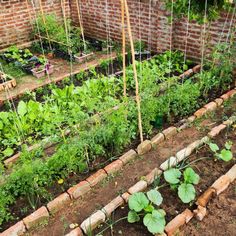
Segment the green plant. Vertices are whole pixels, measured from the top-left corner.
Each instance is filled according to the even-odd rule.
[[[166,223],[165,218],[165,211],[161,209],[156,209],[155,206],[160,206],[163,200],[163,199],[160,193],[155,189],[153,189],[146,193],[146,194],[141,192],[132,194],[129,199],[128,203],[130,211],[129,210],[128,217],[128,222],[130,223],[134,223],[140,221],[140,216],[144,217],[143,218],[143,223],[147,228],[150,233],[155,234],[160,234],[164,232],[164,228]]]
[[[214,143],[210,143],[208,144],[210,149],[214,154],[214,157],[219,160],[223,160],[223,161],[227,162],[231,160],[232,160],[233,156],[231,149],[232,145],[232,143],[233,142],[229,141],[227,142],[226,142],[224,146],[226,148],[224,148],[220,150],[219,146],[218,145]]]
[[[225,0],[208,0],[206,6],[206,1],[204,0],[191,0],[190,3],[190,7],[189,4],[189,0],[177,0],[173,2],[171,1],[173,0],[166,0],[166,8],[171,11],[173,8],[173,13],[179,18],[183,17],[183,16],[187,17],[189,15],[190,20],[195,20],[199,23],[202,24],[204,23],[205,9],[206,11],[206,20],[211,21],[217,19],[219,16],[221,11],[226,9],[231,6],[230,5],[229,1]]]
[[[194,185],[198,184],[199,180],[200,179],[198,174],[196,174],[194,170],[190,167],[189,167],[185,169],[183,173],[178,169],[176,168],[172,168],[164,172],[164,176],[165,180],[169,183],[172,189],[177,189],[178,191],[178,195],[182,202],[185,203],[189,203],[195,199],[196,193],[194,186]]]

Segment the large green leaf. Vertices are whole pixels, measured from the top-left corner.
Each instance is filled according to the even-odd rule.
[[[165,214],[163,210],[153,210],[152,214],[149,213],[145,215],[143,221],[144,225],[148,228],[148,231],[154,234],[160,233],[158,234],[160,234],[164,232],[165,225],[166,223],[165,218]]]
[[[231,151],[232,150],[229,150],[223,149],[220,154],[219,156],[220,158],[221,159],[226,162],[230,161],[233,157],[233,155]]]
[[[148,199],[153,203],[158,206],[161,205],[161,204],[163,200],[162,196],[161,196],[160,192],[155,189],[153,189],[148,192],[147,193]]]
[[[186,168],[184,172],[184,179],[186,183],[194,184],[198,184],[199,183],[199,179],[200,179],[199,175],[197,174],[196,173],[193,169],[189,167],[190,168]]]
[[[134,223],[139,221],[140,219],[140,218],[136,211],[132,210],[130,212],[129,210],[128,217],[128,222],[130,223]]]
[[[144,193],[140,192],[138,193],[134,193],[129,199],[128,204],[130,209],[135,211],[138,212],[142,211],[142,210],[148,206],[149,202],[149,201],[145,195]]]
[[[178,195],[180,199],[181,199],[183,203],[188,203],[195,199],[196,192],[194,186],[191,184],[184,183],[182,184],[178,187]]]
[[[17,108],[17,111],[20,116],[24,116],[27,112],[27,106],[25,102],[24,101],[20,101]]]
[[[174,168],[173,168],[171,169],[170,169],[164,172],[164,177],[167,182],[171,184],[176,184],[180,182],[181,173],[178,169]]]

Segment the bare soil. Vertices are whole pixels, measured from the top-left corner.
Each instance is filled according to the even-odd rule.
[[[212,127],[222,122],[222,116],[226,115],[225,111],[222,109],[214,115],[210,115],[204,119],[195,123],[195,125],[184,130],[160,145],[157,150],[154,150],[141,157],[134,162],[124,167],[120,173],[113,177],[111,177],[100,185],[95,187],[92,191],[82,198],[75,201],[61,210],[52,217],[50,219],[47,226],[41,227],[37,229],[33,230],[28,233],[30,235],[43,235],[47,236],[52,235],[61,236],[70,231],[69,226],[72,223],[81,224],[84,219],[98,209],[100,209],[119,194],[123,193],[131,186],[152,170],[154,167],[158,167],[162,162],[192,142],[199,138],[204,136]],[[226,165],[219,162],[215,163],[213,159],[204,162],[198,162],[195,169],[202,177],[201,182],[197,188],[197,193],[199,194],[203,191],[217,178],[227,170],[233,163]],[[167,222],[175,216],[187,207],[179,201],[176,193],[164,188],[162,188],[163,194],[167,200],[164,203],[162,207],[167,211]],[[142,225],[129,225],[125,222],[122,222],[115,227],[117,234],[112,235],[120,235],[121,231],[127,233],[122,235],[150,235]],[[193,160],[199,157],[210,155],[208,150],[206,148],[202,148],[197,154],[192,156],[189,160]],[[117,219],[127,215],[127,208],[118,211]],[[231,103],[227,116],[234,111],[236,104],[233,104],[233,109]],[[235,136],[231,134],[230,138],[234,143],[234,152],[235,150]],[[219,137],[223,143],[225,139],[224,135]],[[221,142],[218,138],[217,142]],[[103,234],[107,236],[111,234]]]

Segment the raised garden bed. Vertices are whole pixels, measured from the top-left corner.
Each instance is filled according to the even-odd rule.
[[[4,91],[8,89],[14,89],[12,88],[16,87],[17,83],[16,85],[16,80],[10,76],[5,74],[2,72],[0,72],[0,91]]]

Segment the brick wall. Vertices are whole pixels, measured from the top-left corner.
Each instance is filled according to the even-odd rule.
[[[5,0],[0,0],[0,48],[3,48],[13,44],[19,44],[27,42],[30,40],[30,33],[32,29],[31,22],[35,20],[35,16],[41,14],[39,0]],[[41,0],[43,10],[45,14],[50,13],[54,13],[59,17],[57,18],[62,18],[62,13],[61,4],[60,0]],[[65,0],[66,6],[66,14],[69,18],[70,15],[69,0]],[[28,1],[28,8],[27,5],[27,1]],[[34,2],[34,4],[31,3]]]
[[[171,44],[173,49],[187,50],[187,55],[195,59],[200,59],[203,48],[209,48],[217,42],[218,42],[222,34],[222,41],[226,40],[230,27],[236,25],[236,19],[231,20],[233,16],[222,13],[221,17],[210,25],[206,25],[206,34],[204,34],[204,27],[192,22],[188,24],[187,19],[182,19],[174,22],[172,27],[168,20],[170,14],[165,11],[162,1],[156,0],[128,0],[133,34],[135,39],[140,39],[148,43],[149,47],[157,51],[163,51],[170,48]],[[78,0],[81,10],[83,24],[86,35],[100,39],[107,39],[107,36],[115,40],[121,40],[121,23],[120,0]],[[26,0],[0,0],[0,49],[12,44],[17,43],[21,43],[29,41],[29,34],[31,30],[29,11],[27,9]],[[62,17],[61,4],[61,0],[41,0],[45,14],[55,12],[60,19]],[[78,24],[78,13],[76,5],[76,0],[65,0],[67,8],[67,16],[70,16],[75,24]],[[28,0],[32,20],[35,19],[35,13],[30,0]],[[40,14],[40,8],[36,7],[37,14]],[[190,31],[186,37],[187,27]],[[40,0],[32,0],[37,2]]]

